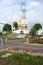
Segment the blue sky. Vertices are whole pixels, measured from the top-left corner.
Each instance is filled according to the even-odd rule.
[[[34,25],[36,23],[41,23],[43,26],[43,0],[0,0],[0,23],[7,23],[11,24],[15,21],[19,20],[20,19],[22,15],[22,10],[21,12],[22,8],[22,2],[25,1],[26,5],[25,4],[26,11],[26,15],[29,26],[31,27],[31,25]],[[0,24],[0,29],[2,29],[3,25]]]

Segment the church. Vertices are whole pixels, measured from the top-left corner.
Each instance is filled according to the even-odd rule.
[[[12,24],[12,32],[15,33],[20,34],[21,32],[25,34],[28,34],[30,30],[29,27],[28,22],[26,18],[26,10],[24,4],[22,7],[22,15],[21,19],[17,21],[18,25],[18,30],[15,30],[15,29]]]
[[[28,26],[28,22],[26,18],[26,9],[24,5],[22,7],[22,15],[21,19],[17,21],[18,25],[18,29],[16,31],[15,28],[12,23],[12,33],[20,34],[21,33],[25,34],[29,34],[30,29],[31,29],[29,25]],[[43,30],[39,30],[38,33],[38,35],[42,35],[43,34]]]

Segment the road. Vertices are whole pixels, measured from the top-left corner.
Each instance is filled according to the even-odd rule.
[[[1,40],[0,43],[0,49],[7,47],[17,47],[22,49],[25,48],[26,49],[38,51],[39,52],[35,52],[38,53],[43,54],[43,44],[41,45],[42,44],[37,45],[39,44],[29,43],[27,44],[25,40],[23,39],[17,39],[19,40],[8,41],[4,44],[6,45],[4,46],[1,45]]]

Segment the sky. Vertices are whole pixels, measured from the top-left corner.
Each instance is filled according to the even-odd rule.
[[[36,23],[41,23],[42,27],[43,25],[43,0],[0,0],[0,23],[6,23],[4,24],[8,23],[11,24],[16,21],[21,19],[22,15],[22,6],[24,1],[25,1],[26,15],[27,20],[30,27],[34,25]],[[1,31],[4,25],[0,24],[0,29]]]

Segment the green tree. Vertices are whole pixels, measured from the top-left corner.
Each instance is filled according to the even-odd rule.
[[[6,33],[10,33],[12,31],[11,26],[12,25],[6,24],[5,24],[3,28],[3,31],[6,31]]]
[[[41,24],[37,23],[31,28],[31,29],[29,33],[29,36],[30,34],[33,38],[38,34],[38,30],[41,29],[42,29],[42,28]]]
[[[29,35],[35,36],[36,34],[36,30],[32,29],[31,29],[29,33]]]
[[[34,31],[35,29],[37,34],[38,30],[42,29],[42,25],[40,23],[36,23],[33,27]]]
[[[16,31],[18,29],[18,25],[17,22],[14,22],[13,25],[15,28]]]

